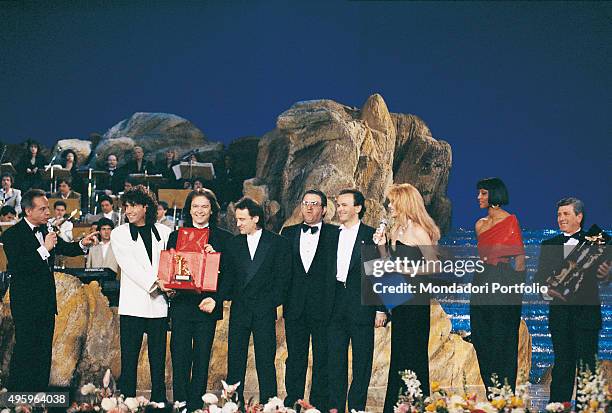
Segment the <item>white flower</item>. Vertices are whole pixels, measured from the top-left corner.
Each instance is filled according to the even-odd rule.
[[[202,396],[202,398],[203,402],[209,405],[216,405],[219,401],[216,395],[211,393],[207,393]]]
[[[546,404],[545,410],[551,412],[559,412],[563,411],[564,407],[562,403],[556,402],[554,402],[547,405]]]
[[[315,408],[312,408],[305,410],[304,413],[321,413],[320,411]],[[287,413],[291,413],[292,409],[288,409]]]
[[[238,406],[236,403],[229,401],[223,407],[221,411],[223,412],[221,413],[234,413],[238,411]]]
[[[486,413],[497,413],[498,411],[497,409],[488,402],[480,402],[475,405],[474,409],[477,410],[481,410],[485,412]]]
[[[92,394],[95,392],[96,388],[92,383],[87,383],[81,387],[81,394],[84,396],[91,394]]]
[[[117,400],[114,398],[103,398],[101,402],[101,406],[103,410],[108,411],[116,407],[117,407]]]
[[[112,375],[110,369],[107,369],[104,376],[103,381],[103,386],[104,388],[108,388],[110,385]]]
[[[208,412],[211,413],[222,413],[222,409],[216,405],[214,404],[209,406],[208,407]]]
[[[137,399],[132,397],[127,397],[124,402],[127,407],[130,411],[134,412],[138,409],[139,405],[139,403]]]
[[[4,409],[0,412],[1,413],[10,413],[10,409],[6,408]]]
[[[284,406],[283,400],[277,397],[273,397],[268,400],[268,402],[264,405],[263,412],[266,413],[272,413],[276,412],[280,410],[283,410]]]

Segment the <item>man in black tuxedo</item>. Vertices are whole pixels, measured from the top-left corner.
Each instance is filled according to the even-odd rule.
[[[97,242],[97,232],[90,234],[80,242],[68,243],[59,238],[56,233],[47,229],[47,222],[50,216],[48,201],[43,190],[34,189],[29,191],[22,197],[21,207],[26,217],[3,233],[2,240],[8,261],[8,269],[12,274],[10,289],[10,299],[11,311],[15,329],[15,344],[10,369],[9,390],[14,391],[47,391],[51,366],[52,344],[57,307],[53,266],[56,254],[71,256],[83,255],[86,249]]]
[[[228,384],[241,383],[237,393],[240,401],[244,401],[243,397],[249,341],[251,334],[253,335],[256,365],[259,387],[259,400],[264,403],[277,394],[276,368],[274,363],[276,351],[276,308],[285,301],[286,289],[291,269],[291,250],[288,241],[283,237],[263,229],[264,221],[263,208],[250,198],[243,198],[236,205],[236,221],[240,234],[231,240],[226,252],[227,273],[231,280],[231,287],[227,296],[232,302],[230,313],[228,340]]]
[[[354,189],[346,189],[341,191],[337,198],[337,213],[341,225],[336,240],[332,264],[336,266],[335,276],[325,282],[330,296],[326,303],[325,318],[330,320],[328,331],[329,409],[336,409],[340,413],[344,413],[347,399],[348,375],[348,350],[350,341],[352,352],[352,366],[353,378],[348,395],[348,409],[360,411],[365,410],[373,360],[374,338],[374,327],[383,327],[386,322],[386,314],[381,307],[361,305],[362,270],[361,247],[365,244],[373,244],[375,229],[360,222],[366,211],[365,199],[362,193]]]
[[[283,306],[288,354],[286,365],[285,383],[287,394],[284,405],[291,407],[299,400],[304,398],[306,376],[308,363],[309,345],[312,336],[313,361],[310,403],[322,411],[327,411],[328,394],[327,367],[327,322],[324,311],[327,299],[326,289],[326,279],[336,277],[333,272],[335,266],[330,265],[330,256],[334,255],[335,243],[338,230],[337,226],[321,222],[327,210],[327,196],[319,190],[307,190],[302,198],[301,209],[303,223],[284,228],[282,234],[291,242],[293,269],[287,299]]]
[[[554,352],[554,362],[550,392],[550,402],[563,402],[571,400],[574,387],[576,368],[581,362],[594,370],[599,334],[602,324],[598,277],[606,277],[610,268],[608,263],[599,266],[597,273],[590,272],[577,292],[565,301],[559,293],[549,290],[545,299],[552,300],[549,309],[549,326]],[[585,233],[581,228],[584,216],[584,204],[577,198],[565,198],[557,203],[557,221],[562,234],[543,241],[540,254],[538,270],[536,274],[536,281],[544,285],[548,277],[564,267],[566,257],[577,244],[584,240]]]

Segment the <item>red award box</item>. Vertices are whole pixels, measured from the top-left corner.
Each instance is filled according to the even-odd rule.
[[[221,253],[210,253],[177,251],[172,249],[170,250],[165,250],[161,252],[158,272],[158,277],[164,281],[167,288],[185,290],[191,290],[197,292],[215,292],[217,289],[218,273]]]
[[[200,229],[196,228],[179,228],[176,250],[179,251],[200,252],[204,252],[204,246],[208,244],[209,234],[209,229],[207,228]]]

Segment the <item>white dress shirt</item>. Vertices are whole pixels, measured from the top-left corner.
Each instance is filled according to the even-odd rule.
[[[247,241],[250,255],[252,260],[253,260],[262,234],[262,229],[258,229],[252,234],[247,234]]]
[[[108,250],[111,244],[109,240],[108,242],[101,242],[99,245],[101,246],[102,252],[102,256],[105,260],[108,252]]]
[[[44,239],[42,234],[39,230],[35,234],[35,236],[39,242],[41,246],[37,249],[37,251],[43,260],[48,260],[46,259],[50,257],[50,252],[48,251],[44,245]],[[28,221],[27,218],[23,218],[33,232],[35,226]]]
[[[568,258],[567,257],[579,242],[579,240],[575,238],[572,238],[568,239],[564,244],[564,258]],[[571,236],[579,232],[580,232],[581,228],[573,233],[565,233],[564,231],[563,235],[567,236]]]
[[[318,229],[314,234],[309,230],[305,232],[300,228],[300,254],[302,263],[307,274],[309,269],[312,264],[317,248],[322,226],[322,222],[318,222],[320,223],[313,225],[309,225],[312,227],[317,227]]]
[[[343,225],[340,226],[340,230],[337,253],[337,269],[336,280],[342,282],[346,282],[348,274],[352,253],[356,240],[360,225],[360,221],[357,224],[351,227],[347,227]]]

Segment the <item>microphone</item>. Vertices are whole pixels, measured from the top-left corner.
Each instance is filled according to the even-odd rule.
[[[376,231],[377,234],[383,234],[385,230],[388,225],[388,220],[384,218],[382,219],[381,219],[378,227]]]

